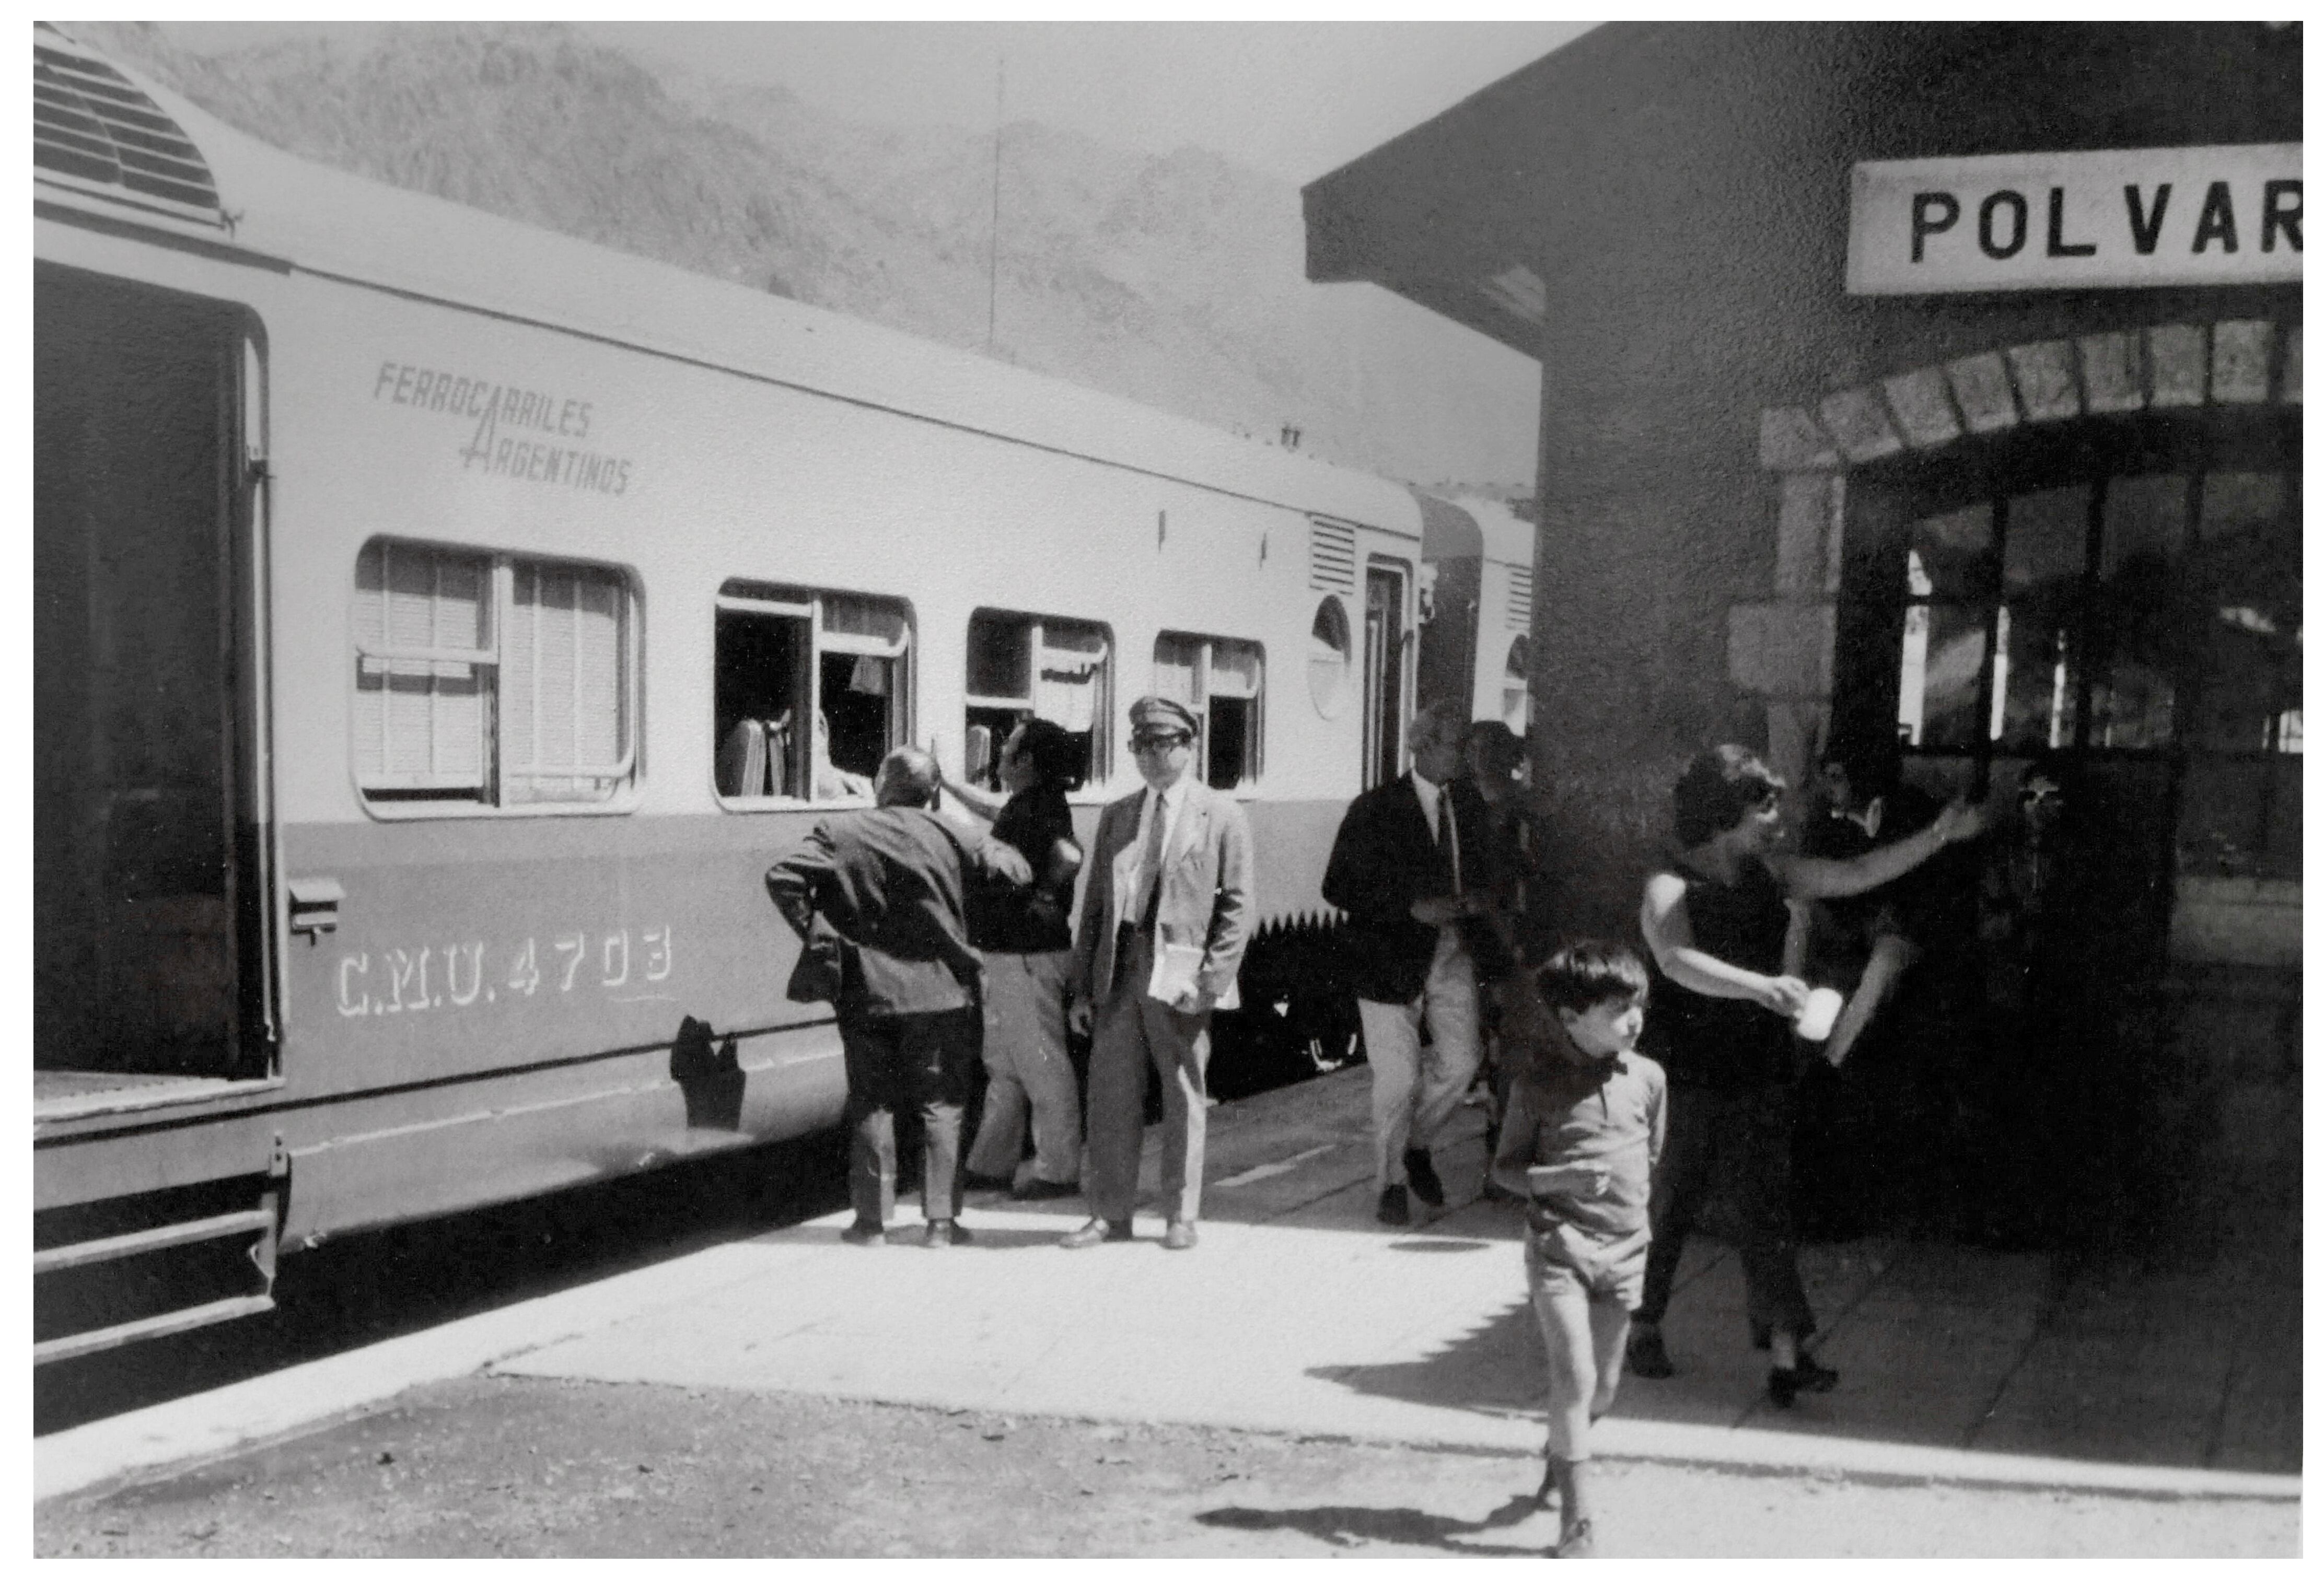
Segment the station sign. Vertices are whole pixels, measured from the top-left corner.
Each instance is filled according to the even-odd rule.
[[[1858,162],[1852,170],[1847,291],[1859,296],[2279,283],[2301,280],[2301,144],[2285,143],[2021,154]]]

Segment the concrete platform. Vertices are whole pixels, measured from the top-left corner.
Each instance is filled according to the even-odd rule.
[[[1471,1117],[1439,1159],[1454,1206],[1406,1231],[1372,1222],[1364,1071],[1359,1069],[1213,1111],[1201,1245],[1182,1254],[1161,1250],[1159,1218],[1141,1219],[1138,1241],[1069,1253],[1054,1243],[1081,1219],[1077,1206],[970,1198],[974,1245],[945,1251],[844,1246],[834,1216],[286,1372],[36,1442],[36,1492],[44,1496],[291,1430],[434,1379],[482,1371],[607,1381],[779,1391],[956,1409],[1194,1424],[1488,1452],[1539,1448],[1540,1349],[1523,1296],[1517,1210],[1480,1200],[1480,1124]],[[1736,1261],[1709,1240],[1691,1253],[1666,1329],[1679,1375],[1627,1384],[1598,1441],[1609,1456],[2062,1489],[2283,1498],[2300,1493],[2298,1292],[2262,1295],[2250,1313],[2223,1313],[2199,1273],[2086,1273],[2063,1285],[2047,1258],[1880,1240],[1808,1248],[1804,1275],[1826,1329],[1818,1350],[1843,1373],[1839,1390],[1778,1413],[1760,1392],[1766,1361],[1748,1349]]]

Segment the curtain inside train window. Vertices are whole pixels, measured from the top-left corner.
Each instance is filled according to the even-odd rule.
[[[1109,631],[1098,625],[1073,619],[981,610],[971,617],[968,631],[963,774],[971,783],[998,790],[1000,751],[1011,730],[1031,716],[1056,722],[1077,742],[1076,767],[1068,786],[1074,789],[1103,783],[1111,769],[1111,645]]]
[[[353,628],[356,663],[353,731],[356,779],[366,799],[415,808],[432,803],[475,806],[604,803],[630,785],[635,774],[633,601],[626,578],[615,570],[381,539],[358,554]]]

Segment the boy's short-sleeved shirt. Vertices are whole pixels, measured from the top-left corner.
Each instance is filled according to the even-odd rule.
[[[1607,1170],[1610,1182],[1604,1197],[1586,1198],[1560,1193],[1534,1198],[1536,1213],[1598,1236],[1618,1236],[1646,1229],[1652,1170],[1660,1154],[1665,1132],[1666,1086],[1663,1069],[1654,1060],[1631,1051],[1595,1065],[1567,1046],[1566,1062],[1550,1067],[1547,1075],[1527,1074],[1513,1087],[1494,1167],[1496,1180],[1514,1190],[1522,1189],[1526,1167],[1597,1164]]]

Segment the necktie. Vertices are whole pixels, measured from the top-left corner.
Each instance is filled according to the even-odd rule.
[[[1158,897],[1167,812],[1163,797],[1157,793],[1151,801],[1147,824],[1148,828],[1141,862],[1143,900],[1136,920],[1140,930],[1151,932],[1158,911]]]
[[[1452,893],[1460,894],[1460,847],[1448,786],[1438,791],[1436,832],[1439,849],[1445,859]]]

